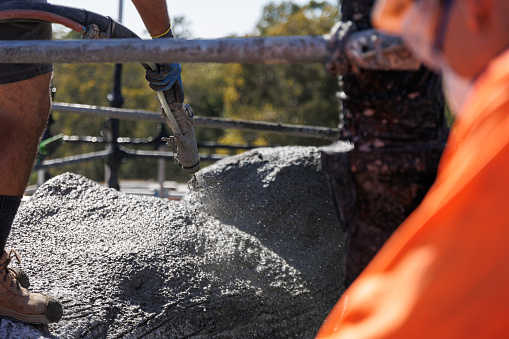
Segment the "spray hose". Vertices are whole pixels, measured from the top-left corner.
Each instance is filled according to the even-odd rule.
[[[0,2],[0,21],[5,22],[22,20],[27,21],[44,21],[62,25],[80,33],[82,37],[90,39],[107,38],[119,39],[124,38],[140,38],[126,27],[110,18],[82,9],[29,1],[17,1]],[[161,114],[174,133],[174,137],[162,140],[177,151],[177,162],[186,172],[193,174],[199,170],[200,162],[194,130],[192,126],[194,113],[191,107],[182,103],[174,102],[170,106],[162,92],[156,92],[163,109]],[[156,71],[158,65],[154,63],[147,63],[149,67]],[[182,121],[181,125],[187,126],[184,131],[177,121]]]

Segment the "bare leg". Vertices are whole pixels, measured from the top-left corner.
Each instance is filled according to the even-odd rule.
[[[51,101],[49,87],[50,89],[51,72],[31,79],[13,83],[0,85],[0,195],[19,196],[23,195],[31,172],[39,141],[49,115]]]
[[[45,126],[49,114],[51,101],[49,88],[51,73],[22,81],[8,84],[0,85],[0,223],[0,315],[32,323],[47,323],[59,321],[63,313],[61,303],[56,299],[45,294],[29,292],[20,282],[19,274],[8,267],[12,259],[19,256],[13,251],[8,252],[3,249],[11,227],[12,221],[19,205],[20,198],[26,187],[32,168],[39,140]]]

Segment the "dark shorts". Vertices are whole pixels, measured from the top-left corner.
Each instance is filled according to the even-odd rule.
[[[0,40],[52,40],[52,27],[50,23],[42,22],[10,22],[6,23],[0,23]],[[0,84],[4,84],[16,82],[32,78],[44,74],[49,73],[53,71],[53,64],[0,64]]]

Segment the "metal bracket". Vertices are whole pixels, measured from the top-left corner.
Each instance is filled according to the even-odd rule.
[[[346,44],[351,33],[355,30],[355,25],[351,20],[346,22],[339,22],[333,27],[327,44],[327,49],[330,56],[326,65],[328,71],[332,74],[345,74],[350,73],[351,64],[346,53]]]
[[[331,32],[327,45],[330,56],[327,64],[327,68],[330,73],[336,75],[346,74],[359,71],[359,69],[376,70],[416,70],[420,68],[421,62],[414,58],[412,54],[406,47],[400,38],[388,35],[373,29],[358,31],[352,21],[336,23]]]
[[[397,37],[388,35],[373,29],[355,32],[350,35],[346,44],[346,54],[351,63],[360,68],[374,70],[416,70],[420,68],[421,62],[413,57],[412,53],[408,50],[401,39]]]
[[[178,160],[178,147],[176,144],[175,140],[175,136],[172,136],[168,137],[162,137],[161,140],[167,144],[165,145],[172,148],[173,156],[173,158],[176,164],[180,165],[179,161]]]
[[[91,24],[87,26],[86,30],[82,35],[82,39],[109,39],[113,36],[113,32],[115,28],[116,22],[110,17],[106,17],[109,19],[109,23],[108,27],[105,32],[101,32],[99,28],[96,24]]]

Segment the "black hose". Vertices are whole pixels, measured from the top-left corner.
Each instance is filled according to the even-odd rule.
[[[111,23],[114,22],[114,29],[110,38],[122,39],[123,38],[140,38],[139,36],[121,24],[112,19],[99,14],[82,9],[64,6],[54,5],[46,3],[16,0],[17,1],[4,1],[0,2],[0,11],[13,10],[31,10],[51,13],[63,17],[87,27],[93,24],[97,25],[101,32],[106,32],[110,26]],[[4,20],[8,22],[12,20]]]

